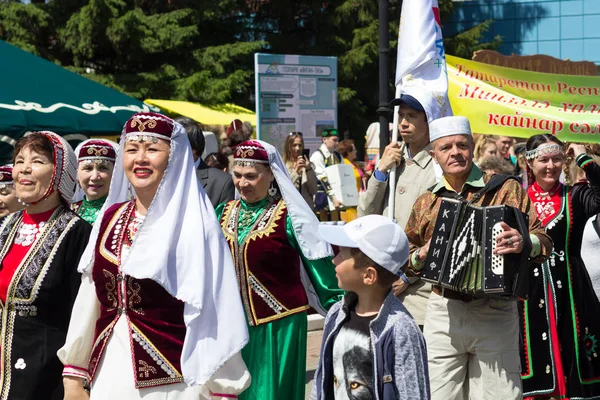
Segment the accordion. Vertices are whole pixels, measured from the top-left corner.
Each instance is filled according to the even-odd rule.
[[[516,208],[504,205],[480,207],[458,200],[444,198],[441,203],[422,274],[422,279],[449,289],[478,297],[498,297],[508,299],[526,298],[528,293],[528,274],[527,270],[529,255],[532,246],[528,229],[528,216]],[[523,238],[523,250],[520,254],[494,255],[497,236],[503,232],[500,222],[504,222],[512,228],[517,229]]]

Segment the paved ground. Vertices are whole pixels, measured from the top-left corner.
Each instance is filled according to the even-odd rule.
[[[312,381],[314,373],[316,369],[318,362],[323,330],[319,330],[315,331],[308,332],[307,342],[306,381],[307,382],[306,389],[306,399],[309,399],[312,388],[313,381]]]

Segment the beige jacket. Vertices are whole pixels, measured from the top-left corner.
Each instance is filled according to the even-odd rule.
[[[403,159],[401,165],[397,168],[396,179],[396,190],[394,216],[399,225],[404,228],[410,216],[413,205],[417,198],[436,183],[436,178],[434,170],[434,161],[429,154],[430,146],[428,146],[414,156],[412,160],[408,157],[408,149],[403,144]],[[381,182],[375,178],[374,173],[368,183],[367,190],[360,200],[358,210],[358,216],[373,214],[387,215],[389,190],[388,185],[388,180]],[[423,325],[429,296],[431,289],[431,285],[420,280],[416,280],[399,296],[405,306],[419,325]]]
[[[295,186],[298,187],[297,182],[300,181],[300,187],[299,191],[304,199],[313,211],[315,207],[314,202],[314,197],[318,190],[317,179],[314,169],[308,170],[310,171],[303,170],[301,177],[289,162],[286,166],[291,179]]]

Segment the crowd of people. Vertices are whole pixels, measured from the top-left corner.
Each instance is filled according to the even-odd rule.
[[[16,143],[12,164],[0,168],[0,298],[2,302],[0,345],[0,399],[146,399],[305,399],[308,312],[326,315],[319,361],[311,395],[312,399],[485,399],[556,398],[590,399],[600,397],[599,321],[595,313],[600,307],[600,264],[596,253],[600,245],[600,155],[596,146],[561,142],[551,134],[533,135],[527,141],[473,134],[467,117],[442,117],[434,96],[424,91],[408,91],[391,103],[399,108],[400,141],[389,144],[367,172],[359,166],[355,142],[341,139],[336,129],[322,130],[322,145],[312,155],[305,151],[302,132],[290,132],[280,152],[271,144],[252,138],[252,126],[235,119],[229,126],[219,152],[205,155],[205,137],[196,121],[153,113],[134,114],[125,124],[118,144],[104,139],[85,140],[75,150],[59,135],[46,131],[30,133]],[[472,295],[421,280],[442,200],[449,198],[478,206],[510,205],[527,216],[527,233],[502,223],[493,249],[497,255],[523,254],[529,261],[518,268],[529,280],[527,295],[519,299]],[[339,211],[347,209],[328,181],[326,167],[344,164],[352,166],[360,199],[355,220],[339,225]],[[388,204],[390,189],[395,191],[394,204]]]

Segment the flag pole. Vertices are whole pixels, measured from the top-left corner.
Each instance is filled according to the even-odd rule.
[[[379,106],[377,110],[379,117],[380,134],[379,135],[380,144],[379,155],[380,160],[384,150],[389,142],[389,114],[391,111],[389,108],[389,53],[390,49],[389,36],[389,0],[379,0],[379,81]]]
[[[396,166],[394,166],[390,172],[388,181],[389,185],[388,212],[388,217],[394,220],[395,206],[396,180]],[[399,105],[395,105],[393,112],[393,126],[391,143],[394,143],[398,141],[399,112]],[[399,98],[401,94],[400,84],[396,86],[395,98]]]

